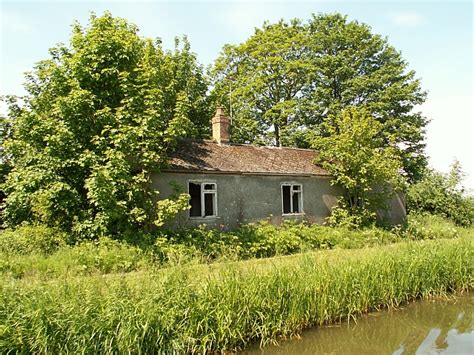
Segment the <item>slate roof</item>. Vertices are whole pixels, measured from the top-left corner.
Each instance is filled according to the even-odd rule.
[[[164,171],[194,172],[271,175],[290,175],[299,176],[303,175],[330,176],[326,170],[314,164],[314,160],[318,153],[314,150],[293,148],[286,148],[262,146],[230,144],[220,144],[210,141],[183,140],[178,143],[177,149],[170,157],[168,168]]]

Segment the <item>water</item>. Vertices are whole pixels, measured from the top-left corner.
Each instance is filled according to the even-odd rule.
[[[448,300],[428,300],[415,302],[397,310],[382,311],[358,317],[357,322],[352,322],[311,329],[303,332],[300,339],[295,339],[284,341],[278,346],[270,346],[260,349],[256,346],[248,351],[247,354],[355,354],[359,355],[384,354],[453,354],[460,355],[465,354],[474,355],[474,293],[469,295],[461,296]]]

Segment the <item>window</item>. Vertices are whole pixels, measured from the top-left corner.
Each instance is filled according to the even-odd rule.
[[[282,202],[283,214],[294,214],[303,213],[302,198],[302,185],[298,184],[286,183],[282,185]]]
[[[217,201],[216,196],[217,192],[215,183],[205,182],[189,182],[188,189],[191,198],[190,201],[191,208],[190,209],[190,217],[210,217],[217,216]]]

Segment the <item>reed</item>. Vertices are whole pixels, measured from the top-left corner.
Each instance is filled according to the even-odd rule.
[[[467,236],[459,239],[410,242],[357,250],[334,250],[284,257],[188,267],[180,266],[147,272],[110,275],[75,276],[52,279],[2,277],[0,283],[0,352],[54,353],[61,352],[107,353],[118,352],[148,353],[160,351],[203,352],[207,350],[223,351],[240,349],[259,339],[263,344],[297,333],[306,327],[349,319],[365,312],[389,306],[398,306],[416,298],[467,290],[473,287],[473,239]]]

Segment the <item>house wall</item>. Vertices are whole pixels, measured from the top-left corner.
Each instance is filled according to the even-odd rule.
[[[377,214],[378,220],[386,224],[391,225],[402,225],[406,224],[407,220],[406,207],[406,198],[404,193],[399,192],[393,194],[387,202],[387,206],[386,210],[379,211]]]
[[[167,172],[163,172],[153,176],[153,185],[160,193],[160,198],[167,198],[173,195],[173,184],[179,186],[186,193],[189,180],[215,182],[217,186],[217,217],[195,218],[189,218],[189,211],[183,212],[174,220],[168,223],[167,227],[188,226],[195,226],[201,224],[205,224],[212,227],[235,228],[244,223],[254,222],[268,218],[271,223],[278,224],[287,219],[305,220],[311,223],[323,223],[325,218],[330,214],[331,209],[336,203],[337,196],[341,193],[340,189],[330,185],[330,177],[308,177],[249,175],[205,174],[198,174]],[[301,183],[303,192],[303,215],[282,216],[282,206],[281,183]]]
[[[196,226],[201,224],[205,224],[211,227],[219,227],[229,229],[235,228],[242,224],[268,219],[272,224],[279,224],[285,220],[293,219],[322,224],[336,203],[337,197],[342,194],[341,188],[330,185],[331,177],[317,176],[302,177],[298,176],[239,175],[221,174],[199,174],[168,172],[162,172],[153,176],[153,185],[160,193],[160,198],[168,198],[174,195],[174,186],[178,186],[183,192],[188,192],[188,181],[202,181],[213,182],[217,184],[217,217],[195,218],[189,218],[189,211],[185,211],[172,221],[168,222],[167,227],[171,228]],[[303,192],[303,215],[282,215],[281,183],[301,183]],[[378,212],[378,219],[389,225],[405,224],[406,218],[405,197],[403,193],[394,194],[388,202],[388,210]]]

